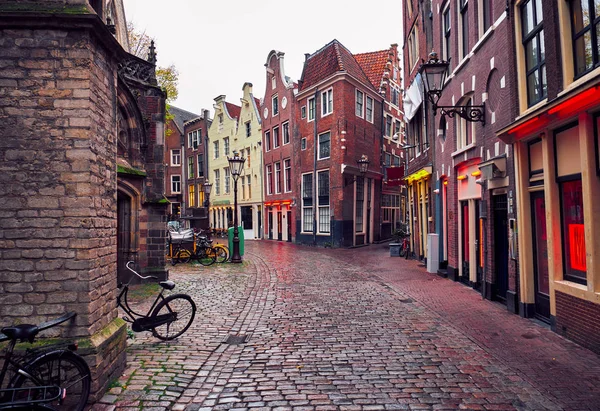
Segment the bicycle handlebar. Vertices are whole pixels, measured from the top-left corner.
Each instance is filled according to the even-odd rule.
[[[128,265],[134,263],[134,261],[128,261],[126,264],[126,268],[131,271],[139,277],[139,278],[144,279],[158,279],[158,277],[154,276],[143,276],[138,273]]]

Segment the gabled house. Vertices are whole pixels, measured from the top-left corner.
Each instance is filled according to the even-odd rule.
[[[185,183],[185,176],[183,167],[185,155],[185,149],[184,144],[185,136],[184,125],[186,121],[199,117],[197,114],[189,112],[170,105],[169,111],[171,115],[166,125],[165,142],[165,195],[170,203],[168,211],[168,217],[169,221],[179,220],[181,218],[186,184]]]
[[[381,128],[382,140],[380,162],[384,177],[382,183],[380,221],[380,238],[390,238],[395,230],[401,227],[401,223],[405,223],[406,201],[406,188],[403,180],[405,167],[405,152],[401,144],[405,142],[404,137],[404,120],[402,102],[402,88],[400,58],[397,44],[392,44],[389,49],[372,52],[356,54],[354,56],[374,87],[384,99],[383,108],[383,115]],[[363,117],[366,113],[365,98],[362,92],[357,89],[356,100],[356,114]]]
[[[294,155],[300,148],[294,133],[296,124],[295,117],[297,84],[284,74],[284,53],[274,50],[269,53],[265,64],[266,70],[266,87],[261,108],[263,141],[262,146],[264,181],[264,205],[265,209],[264,224],[264,238],[273,240],[286,241],[295,241],[296,234],[297,206],[298,191],[296,191],[297,163]]]
[[[379,240],[380,200],[382,175],[380,162],[382,141],[381,135],[382,107],[383,99],[350,51],[337,40],[333,40],[318,51],[306,57],[296,97],[296,110],[297,138],[300,146],[297,152],[297,191],[300,195],[295,205],[300,209],[296,219],[296,242],[343,247],[363,245]],[[361,92],[364,99],[364,110],[358,113],[357,97]],[[368,161],[368,168],[364,174],[358,170],[361,158]]]

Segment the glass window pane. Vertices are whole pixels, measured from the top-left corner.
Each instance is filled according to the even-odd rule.
[[[539,101],[539,95],[538,90],[539,82],[538,78],[539,76],[539,72],[535,71],[527,77],[528,100],[530,104],[534,103]]]
[[[588,32],[576,39],[574,48],[575,56],[576,72],[576,76],[586,71],[590,68],[592,63],[591,50],[591,34],[588,30]]]
[[[526,44],[526,68],[528,72],[530,70],[537,65],[538,60],[538,56],[537,39],[534,38]]]
[[[535,25],[533,20],[534,16],[533,11],[533,1],[528,1],[522,9],[522,13],[523,31],[524,35],[529,34]]]
[[[600,23],[596,24],[596,61],[599,61],[600,59]],[[597,0],[599,5],[598,7],[600,7],[600,0]]]
[[[541,23],[542,21],[543,23],[543,15],[542,0],[536,0],[536,19],[535,23],[536,25]]]
[[[542,88],[542,92],[540,98],[545,98],[547,95],[547,84],[546,71],[546,67],[544,64],[541,68],[542,78],[542,82],[541,86]]]
[[[574,277],[581,280],[586,280],[586,254],[584,228],[582,180],[576,180],[561,183],[561,214],[564,238],[565,268],[565,272],[566,276]]]

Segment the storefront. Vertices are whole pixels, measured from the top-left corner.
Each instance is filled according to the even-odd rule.
[[[427,166],[405,177],[408,189],[408,214],[409,227],[411,235],[411,248],[416,258],[423,259],[427,257],[427,234],[433,231],[433,223],[432,208],[430,203],[431,195],[431,184],[432,166]]]

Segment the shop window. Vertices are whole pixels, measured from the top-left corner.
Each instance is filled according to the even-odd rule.
[[[571,181],[564,181],[559,183],[560,187],[561,215],[561,224],[563,233],[564,255],[564,279],[586,284],[586,258],[585,235],[583,209],[583,203],[582,182],[581,177]]]
[[[529,154],[529,178],[543,174],[543,164],[542,143],[541,139],[537,139],[530,142],[528,146]]]

